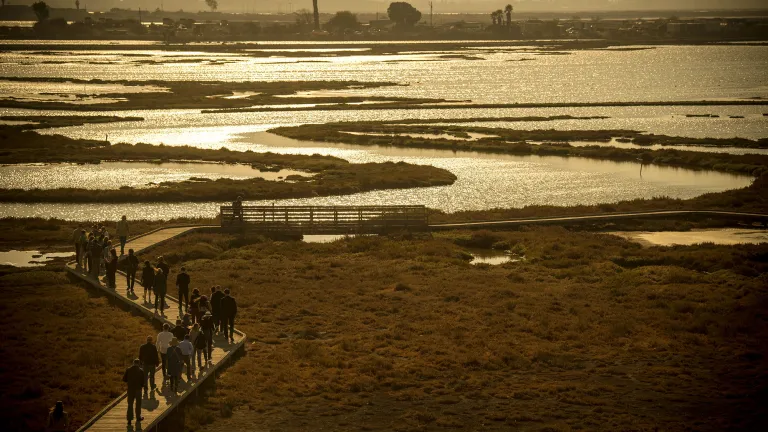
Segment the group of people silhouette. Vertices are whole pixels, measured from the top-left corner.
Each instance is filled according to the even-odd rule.
[[[170,391],[169,396],[176,396],[186,368],[187,383],[194,380],[196,371],[202,373],[213,362],[214,336],[223,336],[225,342],[234,343],[234,323],[237,312],[237,304],[229,289],[223,289],[219,286],[210,287],[210,295],[203,294],[195,287],[190,294],[191,279],[185,268],[181,267],[175,281],[178,292],[178,317],[174,326],[165,323],[161,332],[155,336],[147,336],[146,341],[139,349],[138,356],[124,372],[123,379],[127,386],[127,420],[129,427],[135,418],[137,426],[142,422],[142,389],[144,400],[155,400],[157,389],[155,375],[161,368],[163,377],[161,389]],[[77,268],[98,281],[99,275],[105,275],[104,281],[107,287],[116,290],[116,276],[118,264],[121,258],[125,261],[126,298],[139,299],[134,290],[140,262],[133,249],[129,249],[127,257],[124,252],[129,232],[127,219],[124,215],[115,227],[120,246],[120,257],[104,225],[94,225],[90,232],[79,226],[73,233]],[[165,318],[166,299],[170,267],[163,257],[159,256],[155,265],[145,260],[140,279],[143,290],[143,306],[160,316]],[[63,404],[58,402],[50,412],[48,421],[50,430],[69,423],[69,416],[63,409]]]

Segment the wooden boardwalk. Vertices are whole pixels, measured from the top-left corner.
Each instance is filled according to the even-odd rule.
[[[125,393],[113,401],[78,430],[83,431],[125,431],[154,430],[161,420],[170,414],[185,398],[194,393],[203,382],[214,374],[237,351],[244,348],[246,337],[245,333],[235,330],[235,343],[231,344],[221,335],[215,335],[212,362],[205,370],[196,369],[191,380],[186,380],[186,374],[182,374],[179,386],[179,394],[174,396],[164,382],[160,367],[155,373],[155,381],[158,386],[156,392],[151,392],[148,398],[142,398],[142,415],[144,419],[140,428],[127,428],[127,399]],[[102,283],[80,272],[73,261],[67,265],[67,270],[88,283],[129,306],[134,310],[161,323],[175,324],[179,308],[178,303],[174,297],[166,297],[168,307],[164,316],[154,314],[153,305],[144,303],[142,298],[126,296],[126,276],[119,272],[116,278],[116,290],[109,289]],[[129,240],[125,249],[132,248],[138,254],[161,243],[194,230],[216,228],[216,227],[187,226],[163,228]],[[146,335],[136,335],[136,356],[140,347],[145,341]],[[135,291],[140,293],[142,289],[137,280]]]

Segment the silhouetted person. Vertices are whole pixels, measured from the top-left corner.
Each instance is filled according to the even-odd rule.
[[[75,251],[77,266],[80,266],[81,258],[80,235],[81,237],[82,226],[77,226],[79,227],[75,228],[72,234],[72,243],[74,247]]]
[[[191,371],[192,357],[194,353],[194,348],[190,340],[189,334],[187,334],[179,344],[179,348],[183,356],[184,364],[186,365],[187,371],[186,375],[188,381],[191,380]]]
[[[179,343],[177,339],[173,337],[167,352],[167,370],[170,383],[171,391],[177,394],[179,381],[182,373],[184,363],[182,351],[179,347]]]
[[[156,341],[156,346],[157,350],[160,354],[163,374],[163,380],[167,379],[167,351],[173,336],[169,330],[170,326],[166,322],[163,326],[163,331],[158,334]]]
[[[211,288],[211,295],[209,300],[211,311],[213,317],[214,325],[217,331],[221,329],[221,310],[220,312],[221,304],[220,306],[221,299],[226,295],[217,287],[215,286]]]
[[[134,249],[129,249],[128,257],[126,259],[127,263],[126,264],[127,293],[130,292],[130,294],[135,295],[134,289],[136,274],[139,266],[139,262],[138,258],[134,253]]]
[[[118,263],[118,257],[115,249],[110,250],[109,258],[106,262],[105,266],[106,266],[107,281],[108,287],[112,289],[116,289],[116,275]]]
[[[54,407],[49,412],[46,428],[46,432],[68,432],[69,428],[69,414],[64,409],[62,401],[57,401]]]
[[[124,214],[119,222],[118,220],[116,229],[116,233],[119,238],[121,250],[120,255],[124,255],[124,249],[129,233],[129,228],[126,216]]]
[[[201,317],[199,312],[200,292],[198,289],[193,289],[192,294],[190,298],[190,304],[189,311],[193,318],[193,322],[199,322]]]
[[[197,367],[202,370],[206,365],[209,360],[208,341],[206,332],[199,324],[195,324],[195,325],[190,333],[191,337],[194,335],[193,343],[197,357]]]
[[[100,264],[102,255],[103,246],[94,236],[89,243],[89,267],[90,273],[93,278],[98,279],[99,274],[100,270]]]
[[[79,238],[76,245],[79,250],[79,254],[77,258],[77,266],[85,266],[85,256],[87,252],[88,237],[85,229],[81,230]]]
[[[155,275],[155,270],[151,265],[149,261],[145,261],[143,270],[142,271],[142,279],[141,283],[144,289],[144,301],[147,302],[152,303],[152,297],[153,287]],[[147,295],[149,297],[147,300]]]
[[[213,332],[214,325],[211,313],[206,313],[201,320],[201,328],[205,336],[207,354],[207,358],[209,362],[211,361],[213,340]]]
[[[171,330],[171,332],[175,338],[180,341],[184,339],[184,336],[188,334],[188,329],[183,326],[181,320],[177,318],[175,327]]]
[[[182,267],[176,279],[176,285],[178,289],[178,296],[180,316],[182,313],[182,307],[184,305],[185,311],[189,312],[189,290],[190,278],[186,271],[184,267]]]
[[[145,344],[140,347],[139,355],[139,359],[141,363],[144,374],[144,385],[145,395],[147,395],[149,389],[153,390],[156,388],[155,377],[155,372],[160,362],[157,348],[153,341],[152,337],[148,336]]]
[[[159,306],[160,314],[162,315],[164,310],[165,304],[165,297],[167,293],[167,276],[162,269],[158,269],[155,273],[154,282],[155,304],[155,312],[157,312]]]
[[[157,268],[162,269],[167,280],[167,278],[170,273],[170,268],[168,264],[165,261],[163,256],[158,256],[158,261]]]
[[[232,203],[233,211],[233,219],[236,224],[243,224],[243,211],[242,196],[238,196],[236,200]]]
[[[226,288],[224,292],[225,296],[220,300],[220,308],[222,316],[222,331],[226,339],[227,337],[234,344],[234,323],[237,312],[237,305],[235,299],[230,296],[230,290]]]
[[[141,368],[139,359],[134,359],[131,367],[126,370],[123,377],[123,381],[127,383],[127,417],[128,425],[130,425],[133,419],[133,413],[135,408],[136,422],[138,425],[144,419],[141,415],[141,403],[142,389],[145,385],[144,372]]]

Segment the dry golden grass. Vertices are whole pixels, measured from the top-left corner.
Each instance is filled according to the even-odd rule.
[[[24,270],[0,269],[0,287],[4,298],[0,306],[0,352],[2,376],[0,383],[0,422],[2,431],[43,431],[49,410],[58,399],[64,402],[75,430],[125,390],[121,378],[125,369],[138,354],[138,348],[146,336],[157,333],[148,321],[130,314],[109,303],[107,298],[98,296],[73,283],[62,270]]]
[[[216,284],[233,289],[240,306],[237,326],[249,335],[248,353],[217,380],[217,391],[201,405],[187,408],[187,427],[214,431],[255,430],[499,430],[759,430],[768,421],[760,413],[766,402],[766,309],[768,305],[768,246],[703,246],[647,249],[615,237],[551,227],[511,232],[448,232],[434,238],[358,238],[327,244],[309,244],[208,234],[192,235],[167,244],[152,253],[168,256],[176,271],[183,262],[192,277],[193,287],[206,288]],[[460,245],[508,246],[528,259],[495,267],[469,265]]]

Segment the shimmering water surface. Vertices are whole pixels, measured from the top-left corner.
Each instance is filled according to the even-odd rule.
[[[676,136],[758,139],[768,137],[768,106],[717,106],[602,107],[505,109],[448,108],[444,109],[219,113],[202,114],[199,110],[147,110],[99,112],[0,109],[0,115],[108,115],[145,117],[145,121],[87,125],[40,130],[44,133],[131,143],[135,142],[299,154],[319,153],[340,157],[356,163],[394,161],[433,165],[453,172],[459,179],[451,186],[369,192],[344,196],[276,201],[283,204],[421,204],[451,212],[502,207],[590,204],[662,196],[688,199],[704,193],[743,187],[751,183],[751,177],[650,166],[628,163],[604,162],[579,158],[501,156],[476,153],[372,147],[293,141],[264,132],[272,127],[325,122],[418,119],[464,119],[563,115],[609,117],[604,119],[540,121],[477,121],[459,124],[516,129],[599,130],[631,130]],[[669,46],[637,51],[599,50],[571,51],[564,55],[550,55],[537,47],[488,47],[457,51],[407,52],[371,56],[365,42],[352,49],[296,44],[298,48],[259,48],[252,52],[206,53],[193,45],[186,51],[162,51],[148,43],[145,49],[128,51],[109,48],[109,44],[98,50],[58,50],[53,42],[48,49],[0,53],[0,76],[53,77],[119,80],[178,80],[273,81],[328,80],[390,81],[409,85],[329,93],[333,94],[441,98],[481,103],[721,100],[768,99],[768,46]],[[221,173],[221,165],[201,173],[201,167],[103,165],[83,168],[60,165],[40,168],[0,167],[2,187],[83,187],[83,182],[109,188],[194,177],[219,178],[259,173]],[[126,213],[131,218],[163,219],[180,216],[216,216],[218,203],[166,203],[108,206],[101,204],[0,204],[0,216],[50,216],[68,219],[110,219]],[[151,87],[89,84],[80,89],[69,83],[50,84],[0,81],[0,95],[33,98],[72,99],[71,93],[81,95],[74,100],[108,98],[122,91],[149,91]],[[718,151],[738,154],[767,152],[763,150],[691,147],[696,151]],[[473,61],[445,56],[459,53],[481,59]],[[601,144],[627,148],[634,145],[614,142]],[[712,114],[718,117],[690,117],[686,114]]]
[[[272,172],[262,172],[248,165],[215,163],[161,163],[125,162],[104,162],[99,164],[29,164],[0,166],[0,188],[17,189],[44,189],[67,188],[98,189],[118,189],[124,186],[139,188],[151,187],[162,182],[182,181],[192,179],[207,179],[214,180],[222,178],[244,179],[257,177],[273,181],[280,181],[291,175],[309,176],[312,174],[288,169]]]

